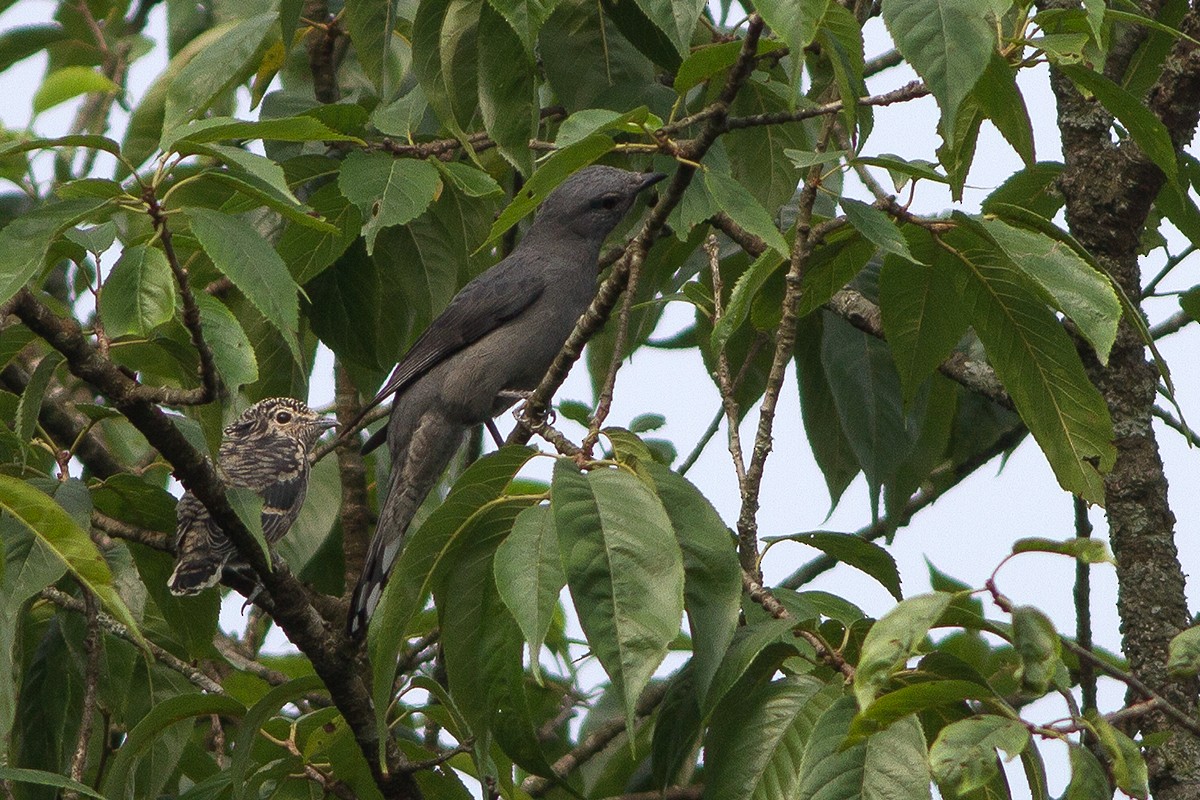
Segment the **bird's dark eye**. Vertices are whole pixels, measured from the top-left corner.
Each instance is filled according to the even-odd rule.
[[[288,424],[292,419],[292,415],[290,412],[281,410],[275,414],[275,421],[281,424]]]
[[[618,207],[621,201],[621,196],[614,194],[607,194],[593,201],[593,207],[598,208],[602,208],[606,210],[612,210]]]

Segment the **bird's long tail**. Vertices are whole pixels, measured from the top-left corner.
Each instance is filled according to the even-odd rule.
[[[368,622],[381,599],[383,590],[400,554],[408,527],[417,511],[462,443],[467,428],[436,411],[423,416],[413,433],[407,447],[393,454],[393,462],[386,498],[383,503],[378,524],[352,597],[347,624],[347,633],[353,637],[365,633]]]
[[[178,559],[174,569],[167,582],[170,593],[179,596],[194,595],[218,583],[224,566],[234,552],[232,544],[211,522],[205,513],[186,526],[177,541]]]

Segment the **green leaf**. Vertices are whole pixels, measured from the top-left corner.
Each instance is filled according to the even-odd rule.
[[[769,249],[759,256],[750,267],[740,274],[728,299],[721,319],[714,327],[711,338],[713,349],[719,351],[723,349],[735,330],[741,326],[749,315],[752,302],[764,284],[784,263],[784,256],[777,251]]]
[[[909,715],[948,705],[954,705],[961,708],[963,700],[989,701],[995,699],[996,693],[983,683],[965,680],[928,680],[899,688],[877,698],[856,716],[850,728],[846,743],[852,744],[875,734]]]
[[[794,630],[797,620],[768,618],[762,621],[754,622],[738,627],[716,670],[706,692],[699,694],[701,712],[705,719],[709,719],[735,688],[741,686],[743,679],[752,669],[762,655],[772,672],[783,659],[798,652]],[[780,650],[784,653],[771,662],[769,655]]]
[[[84,198],[66,200],[41,207],[17,217],[0,231],[0,303],[4,303],[40,273],[45,265],[51,247],[63,232],[89,218],[108,203],[107,198]]]
[[[6,766],[0,766],[0,780],[18,782],[64,789],[101,800],[107,800],[105,796],[90,787],[59,774],[33,769],[17,768]]]
[[[244,487],[226,487],[226,498],[245,527],[257,543],[269,566],[271,562],[270,551],[263,531],[262,518],[263,500],[253,491]]]
[[[1144,800],[1149,797],[1148,776],[1147,766],[1138,745],[1126,735],[1115,728],[1092,708],[1085,712],[1085,718],[1092,728],[1100,745],[1108,759],[1112,774],[1118,789],[1140,800]]]
[[[1087,376],[1073,343],[1032,287],[1021,269],[979,246],[980,239],[960,240],[954,236],[961,295],[968,315],[986,349],[992,365],[1047,458],[1062,487],[1090,502],[1103,505],[1105,496],[1102,475],[1110,470],[1116,458],[1111,419],[1103,398]]]
[[[1148,158],[1163,171],[1169,181],[1177,180],[1178,167],[1175,149],[1166,126],[1141,100],[1107,78],[1086,67],[1077,65],[1061,65],[1059,69],[1081,88],[1094,95],[1101,104],[1119,120]]]
[[[1032,125],[1026,105],[1016,83],[1016,71],[998,53],[994,53],[973,91],[973,95],[983,111],[1021,158],[1027,166],[1032,166],[1036,160]]]
[[[1062,665],[1061,654],[1062,645],[1054,625],[1043,612],[1030,606],[1018,606],[1012,614],[1013,645],[1021,661],[1015,675],[1023,690],[1036,695],[1044,694],[1050,687]]]
[[[344,7],[345,24],[353,43],[356,56],[366,75],[382,97],[384,87],[394,87],[401,68],[392,53],[392,39],[394,32],[388,28],[389,16],[389,4],[370,0],[347,0]]]
[[[868,632],[862,644],[859,663],[854,678],[854,692],[860,706],[866,709],[891,677],[892,673],[917,651],[929,630],[948,607],[954,595],[942,592],[936,592],[910,598],[901,602],[875,623]]]
[[[1062,800],[1092,800],[1096,798],[1108,798],[1112,796],[1113,790],[1103,767],[1089,749],[1080,745],[1072,743],[1069,746],[1069,758],[1071,778]]]
[[[551,504],[559,537],[562,560],[580,623],[597,658],[613,682],[613,690],[623,706],[628,730],[633,735],[637,700],[679,632],[684,603],[684,571],[681,550],[674,537],[671,522],[658,498],[639,480],[621,469],[597,469],[583,475],[570,459],[559,458],[554,467]]]
[[[196,298],[205,339],[213,353],[213,360],[224,384],[235,392],[242,386],[256,382],[259,376],[257,359],[252,344],[235,316],[223,302],[202,292]]]
[[[905,718],[866,740],[844,748],[843,744],[856,711],[854,698],[842,696],[821,716],[809,737],[800,768],[802,776],[798,792],[790,796],[798,800],[817,800],[825,798],[887,798],[891,800],[928,800],[930,796],[930,780],[925,740],[921,725],[915,716]]]
[[[831,508],[836,506],[842,494],[861,470],[859,463],[842,427],[830,382],[821,358],[824,319],[831,316],[825,312],[803,318],[798,328],[794,357],[804,430],[815,460],[824,477],[831,500]]]
[[[885,254],[891,254],[917,264],[924,264],[911,251],[903,235],[889,216],[881,210],[863,202],[843,197],[839,201],[851,225]]]
[[[345,198],[333,182],[320,187],[307,198],[309,205],[336,229],[334,232],[315,230],[312,226],[295,222],[289,222],[280,236],[277,247],[290,272],[298,284],[306,284],[335,262],[361,234],[362,217],[357,207]]]
[[[709,726],[705,742],[705,786],[702,798],[756,800],[793,797],[803,777],[800,764],[806,744],[810,742],[817,722],[836,697],[836,690],[810,676],[799,675],[758,687],[747,695],[732,698],[721,708],[720,723]]]
[[[906,414],[901,398],[900,380],[886,343],[859,330],[841,318],[830,316],[824,322],[821,358],[844,434],[867,479],[872,496],[877,496],[880,487],[891,481],[912,450],[918,431],[909,416],[917,418],[917,408]]]
[[[1002,750],[1010,760],[1021,753],[1030,743],[1029,733],[1021,721],[999,716],[987,716],[956,721],[943,728],[930,748],[929,757],[932,774],[940,787],[945,787],[956,796],[961,796],[985,786],[996,777],[1000,769],[996,750]]]
[[[894,558],[883,548],[863,538],[851,534],[817,531],[783,536],[763,537],[764,542],[792,541],[811,546],[829,555],[838,561],[861,571],[877,580],[897,601],[902,600],[901,580]]]
[[[39,149],[53,149],[63,147],[81,147],[100,150],[119,157],[120,153],[119,145],[114,141],[104,136],[91,134],[76,134],[59,137],[49,138],[35,138],[17,142],[0,148],[0,158],[5,158],[16,154]]]
[[[963,312],[953,277],[954,267],[926,233],[914,229],[908,234],[912,239],[911,245],[928,261],[925,265],[894,257],[885,258],[879,276],[879,301],[883,326],[900,381],[904,404],[911,404],[925,381],[949,355],[968,328],[969,322]]]
[[[1006,205],[1016,206],[1047,220],[1053,219],[1064,203],[1064,199],[1058,187],[1058,181],[1064,166],[1058,162],[1039,162],[1015,173],[1008,178],[983,201],[981,209],[984,214],[999,214],[999,209]]]
[[[176,303],[175,279],[165,255],[156,247],[138,245],[125,248],[104,284],[100,299],[100,315],[104,323],[106,334],[114,338],[132,334],[141,337],[147,336],[151,330],[173,317]]]
[[[438,170],[429,161],[397,158],[385,153],[368,153],[356,150],[347,157],[339,174],[338,186],[342,194],[359,208],[365,222],[362,230],[366,240],[368,254],[373,252],[375,241],[380,230],[387,227],[406,224],[422,214],[436,198],[441,188]]]
[[[445,570],[434,588],[449,689],[476,736],[476,748],[486,752],[489,732],[493,732],[499,745],[522,767],[542,775],[551,771],[538,738],[538,726],[525,689],[525,675],[522,665],[522,631],[500,597],[494,577],[494,555],[497,542],[511,530],[522,504],[509,503],[485,510],[483,518],[454,554],[452,568]]]
[[[762,239],[767,246],[786,258],[789,254],[789,246],[767,211],[746,188],[731,177],[720,173],[712,169],[705,169],[704,174],[704,183],[705,187],[719,208],[748,232]]]
[[[787,45],[795,61],[801,61],[794,57],[803,52],[814,40],[828,6],[827,0],[761,0],[755,5],[763,19],[770,27]]]
[[[526,641],[530,646],[530,669],[540,681],[540,652],[557,609],[559,595],[566,582],[559,553],[559,545],[553,517],[549,506],[535,505],[523,510],[515,519],[511,533],[497,548],[494,561],[495,583],[501,598],[517,622]]]
[[[53,351],[42,357],[32,373],[18,403],[13,423],[13,430],[22,442],[31,442],[42,407],[45,393],[56,368],[63,362],[63,357],[57,352]]]
[[[185,720],[217,714],[240,719],[247,711],[242,704],[227,696],[208,694],[184,694],[169,698],[152,706],[150,710],[127,735],[112,761],[104,780],[103,794],[111,798],[130,796],[128,790],[132,771],[142,755],[152,748],[156,741],[169,726]]]
[[[11,28],[0,35],[0,72],[5,71],[16,63],[40,52],[49,45],[67,38],[70,34],[59,24],[34,24]]]
[[[883,0],[882,11],[884,21],[900,52],[927,84],[937,100],[948,134],[953,136],[953,127],[960,105],[982,75],[996,47],[996,32],[987,16],[987,5],[973,0]]]
[[[718,513],[700,491],[684,477],[660,464],[644,462],[643,467],[669,518],[682,551],[685,576],[684,603],[692,639],[695,691],[699,698],[705,697],[736,631],[742,590],[741,569],[737,559],[734,539]]]
[[[277,252],[249,225],[240,219],[210,209],[194,208],[185,209],[192,231],[214,264],[245,296],[283,337],[296,361],[300,361],[299,344],[296,337],[299,321],[297,286]]]
[[[523,175],[533,174],[533,159],[529,143],[537,134],[540,107],[537,100],[536,66],[519,36],[503,22],[501,15],[488,4],[483,4],[480,14],[480,35],[484,37],[478,51],[478,103],[484,126],[502,156]]]
[[[500,186],[488,173],[470,165],[459,162],[444,162],[436,159],[435,163],[444,179],[448,179],[458,190],[470,197],[486,197],[496,194],[502,194],[503,190]]]
[[[306,114],[282,117],[252,121],[220,116],[191,121],[167,131],[160,142],[160,148],[165,152],[173,152],[189,144],[201,144],[227,140],[249,141],[254,139],[293,142],[317,142],[342,141],[363,144],[361,139],[335,131],[316,117]]]
[[[553,11],[559,0],[488,0],[489,6],[500,14],[519,38],[529,58],[534,58],[538,34],[543,24]]]
[[[697,47],[688,54],[676,72],[673,87],[678,94],[683,95],[696,86],[733,65],[741,52],[742,42],[736,40],[717,44]],[[784,47],[783,43],[768,39],[760,39],[758,46],[758,55],[773,52]],[[819,3],[823,10],[826,0],[811,0]],[[764,4],[759,3],[759,9],[762,14]]]
[[[1117,328],[1121,315],[1121,305],[1108,277],[1095,269],[1064,243],[1037,232],[1014,226],[998,219],[983,218],[982,223],[988,234],[1015,263],[1053,298],[1055,306],[1074,321],[1082,334],[1093,346],[1101,362],[1106,363],[1116,336]]]
[[[51,73],[47,76],[34,94],[32,101],[34,115],[38,114],[80,95],[96,92],[109,93],[120,93],[122,88],[108,77],[90,67],[80,65],[63,67]]]
[[[555,144],[561,150],[585,139],[594,134],[612,132],[641,135],[647,127],[662,125],[662,121],[651,114],[646,106],[640,106],[624,113],[620,113],[603,108],[585,109],[572,114],[562,121],[555,135]]]
[[[246,173],[236,174],[232,172],[214,170],[204,173],[201,178],[227,185],[245,197],[263,204],[277,212],[290,221],[326,233],[337,233],[336,229],[329,223],[310,215],[306,206],[299,205],[289,191],[281,192],[255,176]],[[227,216],[249,210],[249,206],[238,197],[226,203],[221,209]]]
[[[1012,550],[1013,554],[1025,552],[1042,552],[1055,553],[1070,556],[1088,564],[1103,563],[1115,563],[1104,541],[1100,539],[1084,538],[1072,538],[1065,541],[1034,537],[1018,539],[1014,542]]]
[[[681,57],[688,54],[694,30],[698,19],[705,6],[704,0],[633,0],[654,26],[664,33]]]
[[[475,154],[464,130],[477,107],[477,57],[479,4],[458,2],[451,0],[430,0],[417,5],[412,31],[413,72],[438,119],[463,145],[468,154]]]
[[[117,592],[112,572],[86,531],[80,528],[72,516],[50,497],[20,480],[0,474],[0,508],[34,533],[86,589],[97,596],[105,610],[125,626],[140,645],[145,646],[139,627],[130,610]]]
[[[260,731],[271,718],[281,714],[281,708],[288,703],[299,699],[310,693],[320,692],[325,688],[322,680],[313,674],[292,680],[274,687],[248,710],[244,710],[233,748],[233,757],[229,763],[234,799],[239,800],[247,796],[247,772],[250,767],[255,742],[259,737]]]
[[[463,472],[444,501],[415,532],[409,532],[368,631],[368,650],[372,664],[394,664],[404,643],[409,624],[422,608],[436,578],[446,566],[447,557],[464,537],[472,533],[474,521],[486,508],[512,501],[503,495],[517,471],[534,455],[534,449],[523,447],[507,447],[479,459]],[[386,669],[377,669],[374,674],[373,695],[380,735],[387,736],[386,711],[392,699],[393,673]]]
[[[1167,668],[1169,673],[1174,677],[1183,679],[1193,677],[1200,673],[1200,627],[1191,627],[1173,637],[1169,645]]]
[[[615,145],[612,139],[606,135],[595,134],[557,151],[543,163],[498,217],[492,226],[487,238],[476,251],[482,250],[498,240],[515,224],[535,209],[550,192],[575,172],[592,163],[613,149]]]
[[[272,11],[221,25],[208,31],[215,36],[210,43],[197,52],[177,73],[166,89],[163,131],[170,131],[179,125],[200,117],[220,98],[242,83],[256,71],[261,56],[277,32],[278,12]]]

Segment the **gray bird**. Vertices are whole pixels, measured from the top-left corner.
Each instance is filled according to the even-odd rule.
[[[218,456],[218,467],[228,485],[252,489],[262,500],[262,527],[266,540],[273,544],[283,537],[294,522],[304,502],[309,475],[309,451],[322,433],[336,424],[335,420],[318,416],[305,403],[291,398],[266,398],[250,407],[225,429]],[[234,545],[214,522],[202,504],[188,491],[177,503],[176,566],[167,583],[173,595],[193,595],[219,582],[224,568],[237,569],[241,565]]]
[[[662,173],[641,174],[606,166],[591,166],[577,172],[548,195],[525,236],[511,254],[464,286],[409,350],[378,394],[362,412],[396,395],[388,424],[368,440],[364,453],[379,445],[385,435],[391,454],[390,478],[375,534],[351,601],[347,632],[360,636],[377,604],[412,518],[472,426],[488,422],[538,385],[595,294],[600,246],[632,206],[637,193],[665,177]]]

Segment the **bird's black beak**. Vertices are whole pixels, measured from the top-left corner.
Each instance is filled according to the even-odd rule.
[[[322,417],[314,421],[313,425],[323,430],[327,430],[338,426],[338,422],[335,418],[329,417]]]
[[[650,173],[646,173],[641,176],[641,180],[636,190],[639,192],[661,181],[667,177],[666,173],[656,172],[652,172]]]

